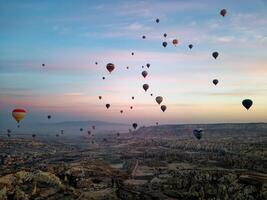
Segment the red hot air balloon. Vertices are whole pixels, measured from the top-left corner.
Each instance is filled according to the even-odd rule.
[[[12,111],[12,115],[13,117],[17,122],[18,124],[26,115],[26,111],[23,109],[15,109]]]
[[[177,39],[173,39],[173,41],[172,41],[174,46],[176,47],[178,43],[178,40]]]
[[[115,65],[111,63],[108,63],[106,66],[106,67],[110,74],[115,68]]]

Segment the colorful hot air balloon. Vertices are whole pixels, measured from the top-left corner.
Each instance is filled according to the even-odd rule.
[[[165,112],[167,108],[167,106],[166,105],[162,105],[161,108],[162,111]]]
[[[213,82],[214,85],[217,85],[219,81],[216,79],[214,79]]]
[[[106,104],[106,105],[107,110],[110,106],[110,104]]]
[[[215,59],[218,57],[219,53],[217,52],[213,52],[212,55]]]
[[[163,97],[161,96],[157,96],[155,99],[158,104],[160,105],[163,100]]]
[[[149,86],[148,84],[143,84],[143,88],[146,92],[148,90]]]
[[[202,138],[203,130],[204,129],[194,129],[193,132],[194,136],[199,140]]]
[[[148,74],[148,72],[147,71],[143,71],[142,74],[142,75],[145,79]]]
[[[194,47],[192,46],[194,45],[190,44],[188,45],[189,49],[192,49]]]
[[[111,63],[108,63],[106,66],[106,68],[109,72],[110,73],[115,69],[115,65]]]
[[[17,122],[18,124],[26,115],[26,111],[23,109],[14,109],[12,112],[13,119],[14,117]]]
[[[224,17],[227,13],[227,10],[226,9],[222,9],[220,12],[220,15]]]
[[[178,45],[178,40],[177,39],[173,39],[173,41],[172,42],[175,47],[176,47],[177,43]]]
[[[242,104],[248,111],[253,104],[253,101],[249,99],[246,99],[242,101]]]
[[[138,125],[136,124],[138,123],[133,123],[132,125],[134,129],[136,129]],[[129,130],[130,130],[130,129],[129,128]]]
[[[167,46],[167,42],[165,40],[162,44],[162,45],[165,49]]]

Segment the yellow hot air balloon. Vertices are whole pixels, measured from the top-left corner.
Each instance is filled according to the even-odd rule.
[[[19,123],[26,115],[26,111],[23,109],[15,109],[12,111],[12,115],[17,122]]]

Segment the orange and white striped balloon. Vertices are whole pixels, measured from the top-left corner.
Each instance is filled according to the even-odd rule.
[[[12,111],[12,115],[17,122],[19,123],[26,115],[26,111],[23,109],[15,109]]]

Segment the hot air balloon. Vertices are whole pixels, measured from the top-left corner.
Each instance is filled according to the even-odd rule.
[[[133,109],[133,106],[130,106],[130,109]]]
[[[138,125],[136,124],[138,123],[133,123],[132,125],[134,129],[136,129]]]
[[[248,111],[253,104],[253,101],[249,99],[246,99],[242,101],[242,104]]]
[[[157,127],[159,124],[157,121],[156,123]]]
[[[217,52],[213,52],[212,55],[215,59],[218,57],[219,53]]]
[[[105,77],[102,77],[103,80],[105,80]]]
[[[98,62],[95,62],[95,65],[98,65]]]
[[[9,129],[7,129],[7,133],[11,133],[11,130]]]
[[[45,64],[42,64],[42,67],[45,67]]]
[[[224,17],[227,13],[227,10],[226,9],[222,9],[220,12],[220,15]]]
[[[87,131],[88,135],[92,134],[91,133],[91,131]]]
[[[12,136],[8,133],[7,136],[10,137]]]
[[[167,42],[165,40],[162,44],[162,45],[165,49],[167,46]]]
[[[15,109],[12,111],[12,115],[13,117],[17,122],[18,124],[26,115],[26,111],[23,109]]]
[[[100,101],[102,98],[102,96],[99,96]]]
[[[143,34],[142,39],[145,39],[147,37],[144,35]]]
[[[152,92],[150,95],[151,96],[153,96]]]
[[[148,63],[146,65],[148,69],[150,66],[150,64]]]
[[[134,100],[134,98],[136,97],[132,96],[132,100]]]
[[[134,53],[134,52],[132,52],[131,54],[133,57]]]
[[[214,85],[217,85],[219,81],[216,79],[214,79],[213,82]]]
[[[120,110],[121,115],[123,112],[123,110]]]
[[[56,133],[56,137],[59,137],[58,133],[57,135]]]
[[[190,44],[187,46],[191,49],[194,47],[192,46],[194,45]]]
[[[51,119],[51,115],[48,115],[47,118],[50,119]]]
[[[126,68],[129,69],[128,65]]]
[[[106,105],[107,110],[110,106],[110,104],[106,104]]]
[[[83,130],[83,128],[80,128],[81,133]]]
[[[166,105],[162,105],[161,108],[161,109],[164,113],[167,108]]]
[[[156,23],[160,23],[158,22],[160,21],[157,17],[156,22]]]
[[[32,138],[35,138],[36,136],[36,134],[32,134]]]
[[[143,88],[146,92],[148,90],[149,86],[148,84],[143,84]]]
[[[95,130],[96,128],[95,124],[94,126],[93,124],[92,129]]]
[[[61,130],[61,134],[63,135],[64,134],[64,130]]]
[[[141,67],[144,68],[144,66]]]
[[[178,45],[178,40],[177,39],[173,39],[173,41],[172,42],[175,47],[176,47],[177,43]]]
[[[193,132],[194,136],[199,140],[202,138],[203,130],[204,129],[194,129]]]
[[[110,73],[115,69],[115,65],[111,63],[108,63],[106,66],[106,68],[109,72]]]
[[[156,102],[160,105],[163,100],[163,97],[161,96],[157,96],[155,100],[156,100]]]
[[[163,35],[166,39],[167,35],[165,32]]]
[[[118,131],[117,134],[118,138],[120,135],[120,133]]]
[[[142,74],[142,75],[145,79],[148,74],[148,72],[147,71],[143,71]]]

